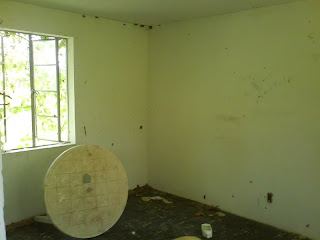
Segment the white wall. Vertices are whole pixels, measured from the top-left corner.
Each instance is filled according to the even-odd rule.
[[[49,167],[55,158],[61,153],[69,147],[58,147],[58,148],[35,150],[16,153],[3,154],[3,163],[4,167],[3,170],[4,186],[5,206],[4,208],[6,225],[37,215],[46,213],[43,200],[43,183],[44,177]]]
[[[149,181],[151,186],[188,198],[215,205],[233,213],[287,230],[304,234],[320,240],[320,160],[320,113],[319,109],[320,95],[320,1],[307,1],[213,17],[171,24],[153,29],[150,34],[149,53],[150,60],[149,109]],[[274,194],[274,203],[268,204],[265,197],[268,191]]]
[[[97,19],[76,14],[8,1],[0,1],[0,17],[3,21],[0,28],[74,37],[75,96],[76,144],[97,144],[107,148],[114,152],[122,162],[127,172],[130,188],[147,183],[146,116],[146,101],[148,54],[148,33],[146,29],[105,19]],[[8,224],[45,212],[42,191],[42,180],[50,164],[66,147],[25,152],[3,154],[5,201],[5,219]],[[83,130],[86,126],[86,136]],[[140,125],[144,126],[142,131]]]
[[[3,21],[0,28],[60,35],[74,37],[75,57],[75,95],[77,144],[99,144],[115,152],[124,164],[128,175],[130,188],[148,181],[146,142],[146,128],[148,123],[149,165],[149,181],[152,186],[182,196],[210,204],[218,205],[225,210],[288,230],[320,239],[320,205],[319,172],[320,114],[318,110],[320,83],[320,62],[319,1],[309,1],[178,23],[154,28],[149,35],[149,57],[148,52],[148,31],[142,28],[113,21],[92,18],[70,13],[0,0],[0,17]],[[25,152],[5,154],[3,158],[5,197],[5,218],[7,224],[44,212],[42,189],[42,180],[49,165],[66,147]],[[274,203],[266,203],[265,195],[268,191],[274,193]],[[148,58],[150,82],[147,89]],[[148,116],[147,111],[147,90],[149,95]]]

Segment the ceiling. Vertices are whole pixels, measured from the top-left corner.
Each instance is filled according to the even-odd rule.
[[[28,3],[45,7],[59,9],[88,15],[117,20],[124,22],[148,25],[163,24],[196,18],[241,11],[253,8],[277,5],[296,1],[298,0],[15,0],[21,2]]]

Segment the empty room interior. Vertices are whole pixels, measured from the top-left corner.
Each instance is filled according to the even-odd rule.
[[[163,240],[167,239],[268,240],[320,239],[320,0],[59,0],[0,0],[0,130],[1,134],[0,183],[0,240],[43,239],[147,239]]]

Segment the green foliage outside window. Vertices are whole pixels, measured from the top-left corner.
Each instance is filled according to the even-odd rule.
[[[1,98],[0,117],[1,121],[0,130],[1,143],[4,150],[17,149],[22,148],[39,146],[68,141],[68,109],[67,86],[67,39],[57,39],[58,49],[58,53],[56,50],[56,38],[47,36],[31,35],[23,33],[0,31],[0,86]],[[59,64],[57,69],[56,53],[58,54]],[[58,104],[60,102],[60,119],[59,117]],[[59,90],[57,92],[58,78],[59,80]],[[32,58],[34,64],[30,66]],[[59,78],[57,76],[57,70],[59,70]],[[31,38],[32,44],[30,44],[29,36]],[[33,79],[31,73],[33,69]],[[33,46],[31,50],[30,52],[30,46]],[[60,122],[60,132],[59,126],[58,122]]]

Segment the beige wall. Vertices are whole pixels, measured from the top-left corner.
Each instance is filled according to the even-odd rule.
[[[66,36],[74,38],[75,109],[76,125],[76,144],[98,144],[111,150],[120,158],[127,172],[130,188],[147,183],[146,116],[146,101],[148,54],[148,30],[139,27],[114,21],[89,17],[83,18],[82,15],[6,1],[0,1],[0,17],[3,21],[0,28]],[[5,202],[5,219],[7,224],[45,212],[42,191],[42,181],[46,171],[53,160],[66,148],[47,149],[27,152],[3,154],[3,159]],[[85,126],[87,134],[83,133]],[[144,126],[142,131],[140,125]]]
[[[320,159],[320,113],[319,109],[320,95],[320,8],[319,1],[307,1],[202,19],[171,24],[151,30],[149,41],[150,73],[149,96],[149,183],[154,187],[188,198],[215,205],[233,213],[287,230],[304,234],[320,240]],[[272,192],[275,196],[272,204],[266,202],[266,192]]]
[[[37,215],[45,213],[45,210],[43,198],[43,183],[44,177],[49,167],[55,158],[61,153],[69,147],[59,147],[57,148],[50,148],[39,150],[26,151],[17,153],[3,154],[3,169],[4,187],[5,205],[4,209],[6,225]]]
[[[124,164],[128,175],[130,188],[149,182],[152,186],[184,197],[219,206],[230,212],[315,238],[320,240],[320,196],[319,153],[320,114],[318,104],[320,100],[320,29],[319,1],[309,1],[172,24],[154,28],[149,35],[145,29],[112,21],[92,18],[70,13],[0,0],[0,28],[4,28],[74,37],[76,133],[77,144],[99,144],[115,152]],[[5,154],[3,158],[5,199],[5,216],[7,224],[44,212],[42,189],[42,180],[49,165],[66,147]],[[270,205],[265,198],[268,191],[274,193],[274,201]],[[146,129],[148,124],[148,157],[149,178],[147,170]],[[149,64],[149,84],[146,84]],[[147,112],[147,90],[148,94],[148,117]]]

